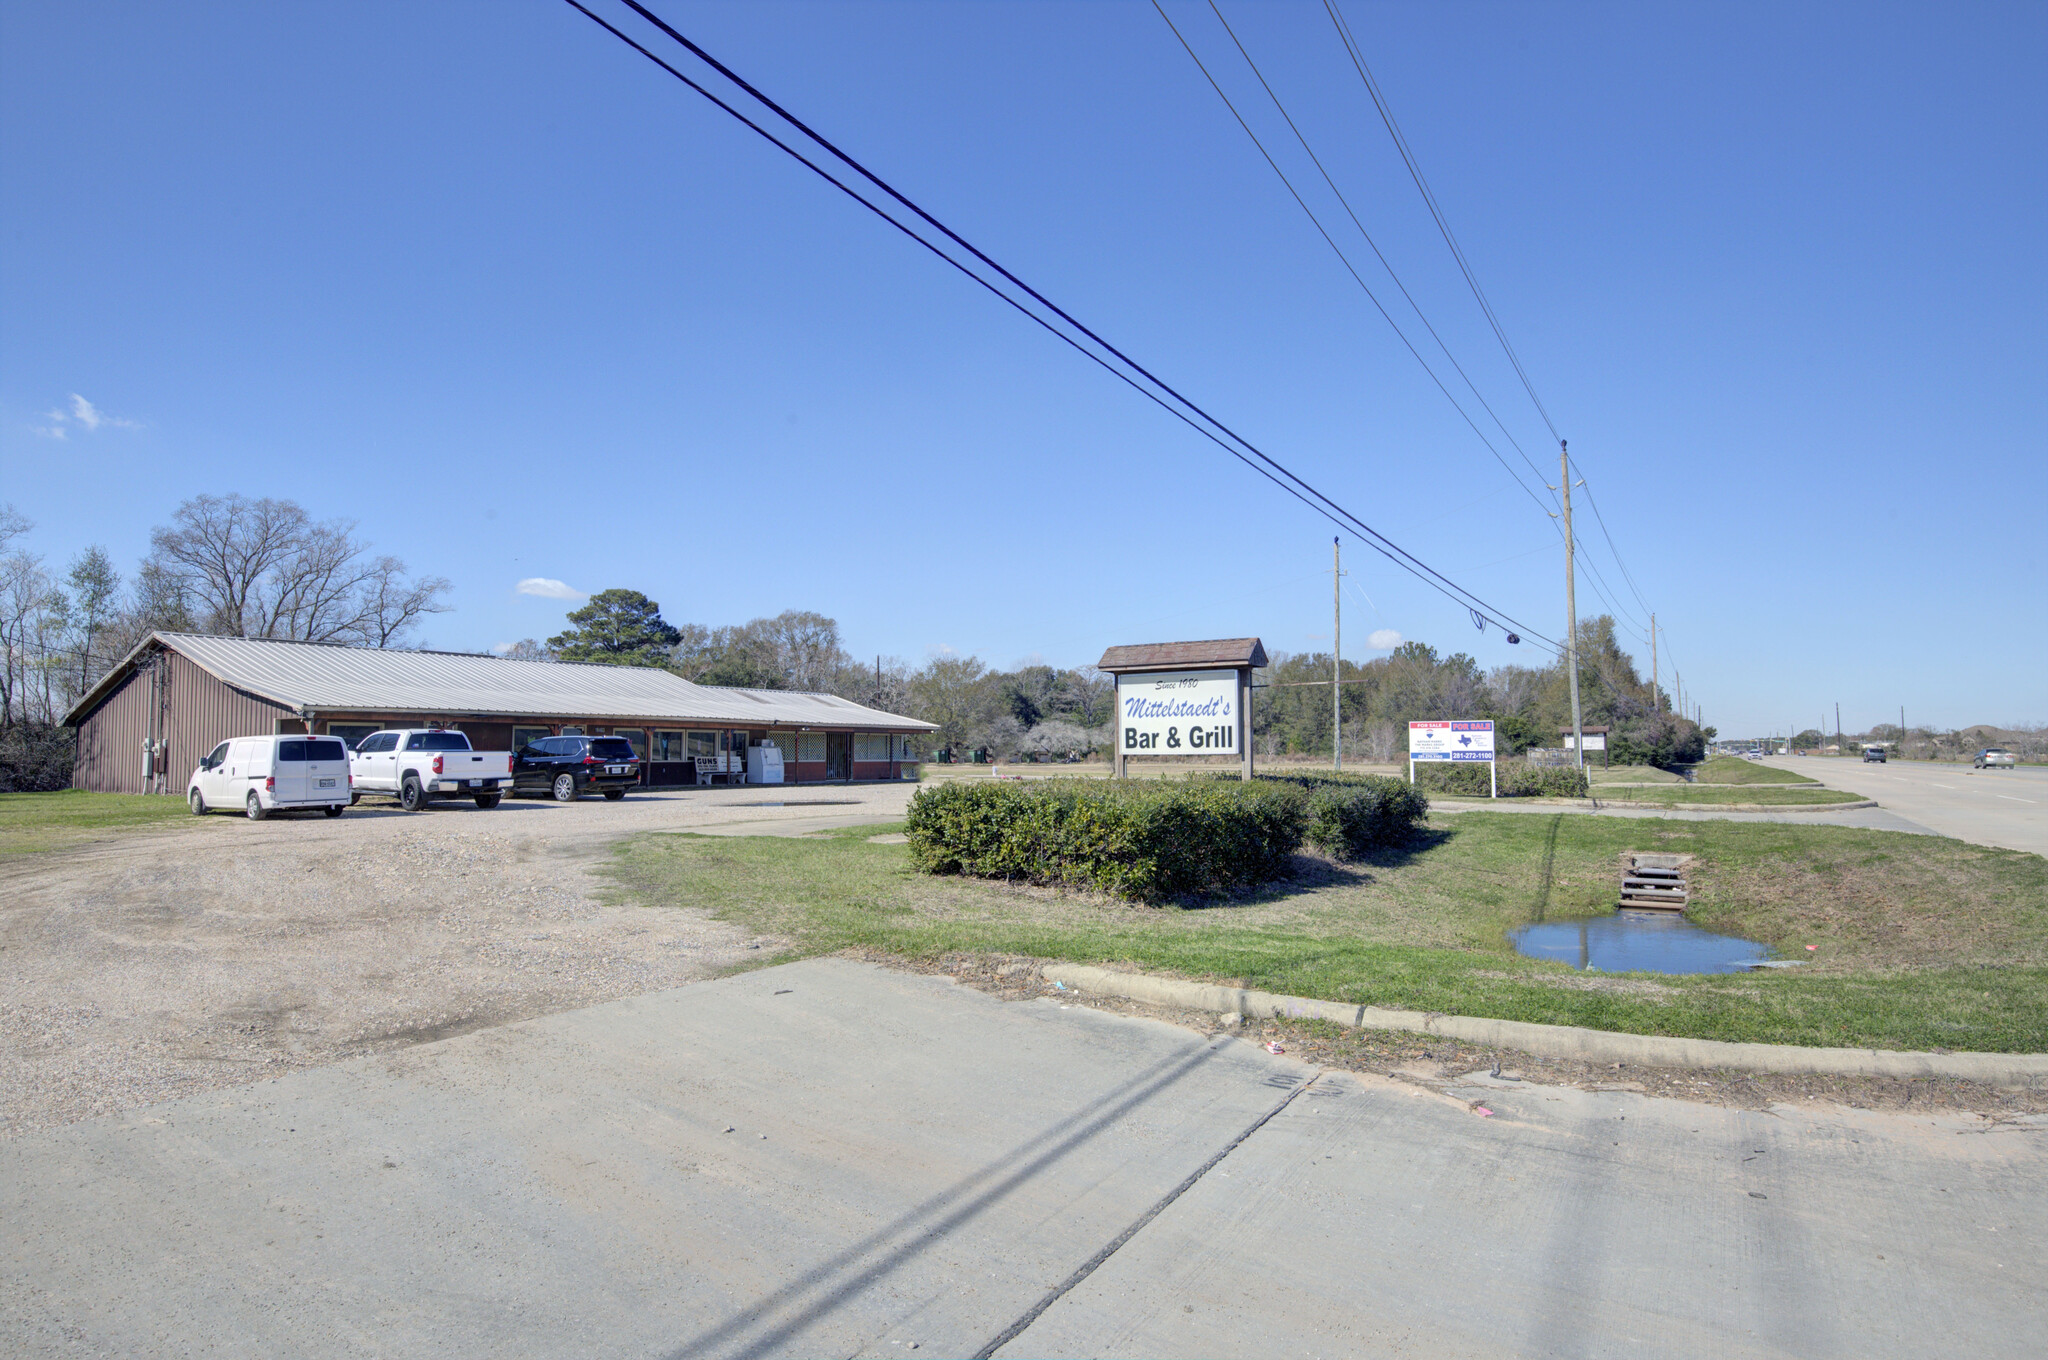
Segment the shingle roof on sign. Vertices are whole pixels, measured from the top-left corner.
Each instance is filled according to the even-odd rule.
[[[294,708],[453,716],[459,714],[608,719],[671,720],[735,726],[846,726],[882,731],[933,731],[936,725],[870,708],[829,694],[703,686],[656,668],[515,660],[484,655],[409,651],[159,632],[154,638],[228,684]],[[104,683],[72,710],[74,719],[96,701]]]
[[[1190,669],[1205,667],[1264,667],[1268,662],[1260,638],[1244,638],[1117,646],[1107,648],[1097,668],[1107,672]]]

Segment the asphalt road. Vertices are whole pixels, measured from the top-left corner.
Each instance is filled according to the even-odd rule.
[[[2048,855],[2048,768],[2036,766],[1980,771],[1968,765],[1910,761],[1874,763],[1835,757],[1773,757],[1762,762],[1816,780],[1832,788],[1855,790],[1879,801],[1881,808],[1937,833],[1975,843]]]
[[[829,958],[567,1012],[16,1138],[0,1144],[0,1344],[9,1355],[428,1356],[1176,1355],[1203,1356],[1937,1356],[2032,1354],[2048,1280],[2048,1123],[1782,1107],[1766,1112],[1472,1077],[1449,1089],[1316,1069],[1242,1041],[1051,1001],[1005,1002],[948,982]]]

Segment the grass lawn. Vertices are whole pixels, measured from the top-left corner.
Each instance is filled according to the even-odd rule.
[[[1784,770],[1735,757],[1715,756],[1695,767],[1693,779],[1699,784],[1735,785],[1792,784],[1816,782],[1804,773]]]
[[[1604,769],[1595,763],[1587,766],[1589,782],[1595,786],[1612,783],[1637,785],[1654,784],[1676,785],[1684,782],[1682,776],[1656,766],[1640,765],[1616,765]]]
[[[1919,1049],[2048,1051],[2048,860],[1946,839],[1848,828],[1469,812],[1436,820],[1418,848],[1344,866],[1305,854],[1295,879],[1246,897],[1183,907],[1140,907],[1093,895],[915,874],[903,845],[870,844],[876,826],[810,839],[643,835],[621,843],[608,867],[623,896],[655,906],[691,906],[795,941],[799,955],[862,947],[922,958],[963,950],[1105,964],[1350,1002],[1635,1032],[1739,1040]],[[1633,849],[1690,853],[1699,925],[1763,941],[1811,967],[1723,976],[1590,975],[1515,955],[1505,935],[1524,923],[1599,915],[1616,903],[1620,855]]]
[[[46,793],[0,793],[0,854],[33,853],[76,842],[96,832],[113,831],[189,818],[189,810],[181,797],[93,793],[75,789]]]
[[[1787,788],[1771,785],[1681,785],[1620,789],[1595,785],[1596,795],[1617,801],[1659,803],[1676,807],[1745,804],[1779,806],[1816,805],[1860,801],[1865,796],[1853,792],[1812,787]]]

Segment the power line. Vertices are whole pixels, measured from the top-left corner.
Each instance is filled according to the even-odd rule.
[[[1358,73],[1422,197],[1491,328],[1554,440],[1563,438],[1547,412],[1458,243],[1364,59],[1335,0],[1324,0],[1325,6]]]
[[[1539,496],[1526,485],[1486,437],[1441,379],[1430,366],[1360,275],[1348,257],[1323,225],[1314,210],[1310,208],[1285,172],[1280,166],[1208,69],[1175,25],[1157,0],[1153,0],[1155,7],[1174,35],[1231,114],[1318,232],[1337,256],[1344,267],[1393,330],[1403,344],[1474,432],[1502,466],[1540,508],[1547,509]],[[1379,250],[1368,235],[1367,240],[1377,255]],[[1284,107],[1280,107],[1283,118],[1287,118]],[[1312,149],[1309,153],[1311,160],[1316,160]],[[1279,108],[1279,100],[1274,95],[1274,102]],[[1272,97],[1272,92],[1269,85],[1266,92]],[[1302,138],[1304,149],[1308,149],[1306,141]],[[1330,178],[1325,171],[1324,177],[1328,183]],[[1289,126],[1293,127],[1292,118],[1288,118]],[[1386,265],[1385,258],[1381,256],[1382,265]],[[1387,266],[1389,274],[1393,273],[1391,266]],[[1296,128],[1296,135],[1299,140],[1301,135]],[[1361,224],[1358,229],[1364,234],[1364,229]],[[1320,161],[1316,161],[1319,171],[1321,167]],[[1395,285],[1401,286],[1397,276]],[[1251,58],[1246,54],[1248,65]],[[1255,64],[1253,73],[1258,74]],[[1352,221],[1357,224],[1355,214]],[[1343,196],[1339,192],[1340,203]],[[1452,359],[1454,368],[1457,362]],[[1332,182],[1333,193],[1336,188]],[[1261,84],[1265,80],[1260,76]],[[1345,210],[1349,212],[1348,203]],[[1404,296],[1407,290],[1403,287]],[[1428,325],[1426,318],[1423,324]],[[1241,44],[1239,50],[1243,52]]]
[[[773,113],[1183,407],[1273,470],[1257,469],[1304,501],[1313,496],[1312,508],[1363,538],[1366,544],[1468,608],[1475,608],[1502,628],[1510,627],[1553,646],[1561,645],[1482,600],[1377,531],[1121,351],[786,110],[635,0],[622,0],[631,9]],[[1251,459],[1152,392],[903,223],[576,0],[564,0],[570,6],[772,144],[1027,317],[1133,387],[1250,466]]]
[[[1447,344],[1426,315],[1421,307],[1379,247],[1356,213],[1328,170],[1310,145],[1300,128],[1287,110],[1274,89],[1221,11],[1215,0],[1208,0],[1211,10],[1269,97],[1282,118],[1286,123],[1363,239],[1364,239],[1425,328],[1472,394],[1531,471],[1536,477],[1539,485],[1543,485],[1542,474],[1479,390],[1472,379],[1449,349]],[[1174,26],[1158,0],[1154,0],[1155,7],[1197,64],[1235,117],[1237,111],[1220,87],[1201,62],[1185,39]],[[1265,149],[1247,125],[1242,117],[1238,115],[1238,121],[1264,155]],[[1493,448],[1482,434],[1481,439],[1498,459],[1499,455]],[[1312,211],[1308,214],[1320,230],[1321,225]],[[1424,367],[1434,381],[1437,377],[1425,362]],[[1519,475],[1508,469],[1518,484],[1522,484]],[[1396,325],[1396,331],[1407,344],[1407,338]],[[1292,194],[1293,188],[1282,173],[1282,182],[1287,184]],[[1454,406],[1458,406],[1461,416],[1465,414],[1461,406],[1453,399]],[[1269,165],[1275,164],[1269,154],[1267,158]],[[1295,194],[1296,202],[1302,203],[1299,194]],[[1422,362],[1420,354],[1415,354],[1418,362]],[[1414,347],[1409,345],[1411,354],[1415,353]],[[1391,317],[1387,317],[1390,325],[1394,324]],[[1374,296],[1373,301],[1378,305],[1378,300]],[[1541,497],[1535,497],[1540,505]],[[1303,202],[1304,211],[1309,211]],[[1373,296],[1368,288],[1368,297]],[[1382,307],[1382,316],[1387,315]],[[1349,262],[1346,258],[1345,263],[1349,268]],[[1274,165],[1277,174],[1279,166]],[[1340,259],[1344,258],[1340,250]],[[1354,270],[1352,276],[1357,277]],[[1451,395],[1446,391],[1447,398]],[[1471,423],[1468,415],[1466,420]]]

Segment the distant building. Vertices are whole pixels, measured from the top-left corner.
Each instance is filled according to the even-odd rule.
[[[230,737],[282,732],[325,732],[353,742],[382,727],[438,727],[462,730],[479,750],[515,749],[541,737],[579,733],[625,736],[643,759],[643,779],[652,786],[693,784],[696,758],[714,759],[764,744],[781,748],[786,779],[795,782],[914,779],[923,739],[937,727],[827,694],[698,685],[659,668],[507,660],[486,655],[396,650],[158,632],[146,639],[76,704],[64,719],[78,734],[73,785],[98,792],[182,792],[188,774],[214,745]]]

